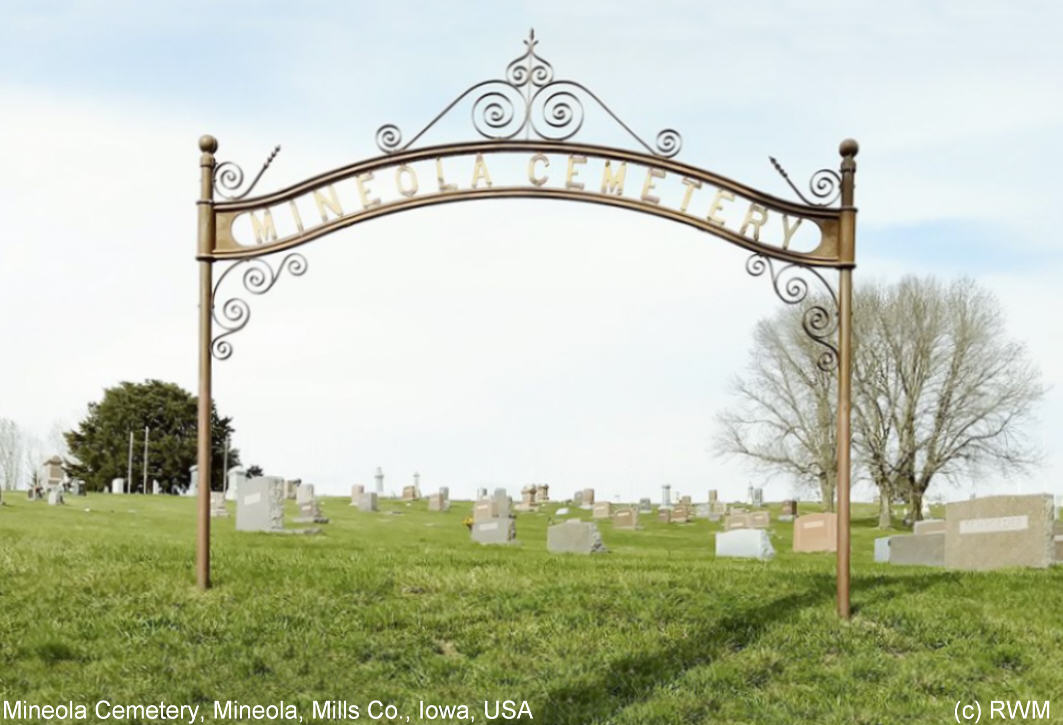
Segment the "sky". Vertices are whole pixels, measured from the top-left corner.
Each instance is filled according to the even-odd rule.
[[[1063,246],[1054,231],[1063,130],[1063,7],[1051,2],[641,3],[426,3],[0,2],[0,131],[5,140],[0,195],[0,345],[0,414],[44,439],[55,426],[72,427],[106,388],[125,380],[163,379],[197,389],[197,270],[194,260],[200,134],[219,138],[218,161],[233,160],[253,174],[276,143],[283,147],[256,190],[266,192],[378,153],[373,132],[385,122],[399,125],[408,139],[473,82],[501,76],[534,26],[540,55],[552,63],[557,77],[581,81],[645,139],[670,126],[683,134],[679,159],[789,199],[792,193],[767,160],[775,156],[797,180],[838,163],[838,142],[858,138],[856,285],[914,274],[973,278],[999,298],[1013,338],[1026,344],[1049,389],[1030,431],[1045,460],[1030,476],[936,483],[930,494],[951,499],[992,492],[1063,492],[1063,457],[1054,447],[1063,422],[1063,316],[1059,315]],[[765,475],[711,451],[717,413],[734,400],[730,385],[745,366],[754,325],[781,306],[767,282],[744,274],[745,252],[693,228],[597,205],[497,200],[431,207],[357,225],[303,247],[309,269],[252,301],[252,322],[233,339],[233,358],[215,364],[214,395],[221,414],[232,417],[243,460],[340,496],[384,469],[387,489],[397,490],[419,472],[423,490],[449,485],[453,497],[470,497],[476,488],[549,483],[555,499],[587,486],[608,500],[659,497],[662,483],[702,501],[710,487],[731,499],[760,484],[769,500],[800,493],[789,479]],[[424,143],[474,140],[465,111],[435,128]],[[632,143],[598,118],[576,140],[626,146]],[[872,489],[860,483],[854,497],[870,500]]]

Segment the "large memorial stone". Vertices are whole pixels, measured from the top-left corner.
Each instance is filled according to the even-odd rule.
[[[360,484],[356,484],[351,486],[351,499],[350,506],[357,506],[361,496],[365,491],[364,485]]]
[[[946,529],[946,522],[942,519],[925,519],[925,520],[914,522],[913,527],[913,534],[924,534],[945,533]]]
[[[219,491],[212,491],[210,495],[210,504],[211,502],[210,515],[213,518],[225,518],[229,517],[229,512],[226,506],[224,493]]]
[[[562,523],[548,527],[547,533],[547,549],[553,553],[573,553],[584,554],[603,553],[607,551],[596,523],[582,521],[575,519],[570,519]]]
[[[685,495],[680,497],[679,504],[688,507],[692,507],[692,499],[690,495]]]
[[[949,569],[986,570],[1014,566],[1047,567],[1056,561],[1054,542],[1053,500],[1050,494],[992,496],[968,501],[951,502],[946,505],[945,564]]]
[[[633,530],[638,527],[638,518],[639,512],[633,508],[628,508],[617,511],[613,516],[613,529],[626,529]]]
[[[837,515],[833,513],[816,513],[802,516],[795,519],[793,533],[793,552],[835,552],[837,548]]]
[[[611,517],[612,513],[612,506],[610,502],[606,501],[600,501],[593,504],[592,518],[597,520],[600,519],[607,519]]]
[[[768,560],[774,557],[775,553],[768,534],[766,530],[745,528],[716,533],[716,557],[752,558],[762,560]]]
[[[946,533],[937,533],[902,535],[896,535],[889,538],[889,563],[896,565],[917,565],[941,567],[945,565],[945,543]]]
[[[892,536],[879,537],[874,540],[874,561],[878,563],[888,563],[890,559],[890,543]]]
[[[471,531],[471,539],[481,544],[508,544],[514,542],[516,538],[516,524],[514,519],[507,517],[503,518],[495,518],[485,521],[474,522]]]
[[[374,512],[378,511],[378,494],[375,492],[364,492],[359,496],[358,503],[358,510],[364,512]]]
[[[240,493],[237,504],[235,528],[239,531],[281,531],[284,526],[284,505],[283,490],[272,478],[258,477],[247,480],[240,484]]]
[[[640,513],[648,514],[652,513],[652,504],[651,499],[647,498],[641,498],[639,502],[638,511]]]

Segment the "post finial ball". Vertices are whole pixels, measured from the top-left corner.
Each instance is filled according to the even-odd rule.
[[[199,142],[199,147],[202,152],[207,153],[215,153],[218,147],[218,142],[216,138],[211,135],[207,134],[200,137]]]
[[[842,157],[855,157],[859,150],[859,146],[856,140],[851,138],[847,138],[840,143],[839,152]]]

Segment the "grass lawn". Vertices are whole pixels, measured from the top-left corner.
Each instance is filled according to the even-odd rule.
[[[527,701],[536,722],[552,724],[657,723],[953,723],[956,701],[1052,700],[1053,719],[1063,721],[1063,567],[975,574],[873,564],[872,541],[879,533],[873,507],[856,506],[853,539],[853,619],[843,623],[834,614],[834,555],[792,553],[790,524],[773,522],[771,533],[777,556],[771,563],[713,559],[713,523],[666,525],[644,515],[642,531],[624,532],[599,524],[610,553],[592,557],[549,555],[544,542],[554,506],[517,517],[518,546],[484,547],[471,542],[462,521],[471,505],[457,502],[449,513],[429,513],[424,502],[383,501],[380,514],[361,513],[339,498],[322,501],[330,521],[316,537],[236,533],[233,518],[213,520],[214,589],[202,594],[194,589],[194,502],[191,498],[91,495],[57,508],[29,501],[19,492],[0,511],[0,699],[40,704],[87,703],[97,702],[201,704],[209,724],[215,700],[264,705],[285,701],[310,722],[313,701],[340,700],[359,707],[363,722],[372,699],[396,705],[400,722],[421,722],[418,703],[467,704],[474,722],[486,722],[483,701]]]

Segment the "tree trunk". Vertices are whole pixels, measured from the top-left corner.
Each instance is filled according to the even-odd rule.
[[[909,517],[912,523],[923,520],[922,511],[923,492],[919,491],[913,486],[909,491]]]
[[[879,487],[880,495],[880,507],[878,528],[883,529],[888,529],[892,527],[892,508],[891,495],[888,487],[883,484]]]
[[[835,512],[835,474],[832,473],[828,474],[820,474],[819,478],[821,498],[825,511],[830,512]]]

